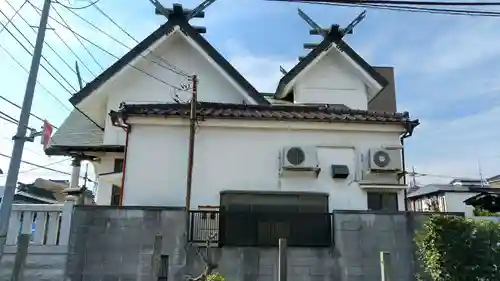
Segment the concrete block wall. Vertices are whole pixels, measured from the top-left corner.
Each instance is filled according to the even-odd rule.
[[[196,276],[202,272],[204,265],[194,249],[184,247],[184,209],[176,208],[77,206],[74,212],[66,275],[68,281],[151,280],[151,264],[154,236],[158,233],[163,234],[162,254],[169,256],[169,280],[183,280],[187,275]],[[288,248],[288,270],[289,280],[314,281],[330,280],[341,281],[380,281],[380,266],[379,255],[380,251],[387,251],[391,253],[394,268],[395,280],[413,281],[419,266],[414,255],[413,232],[420,227],[427,214],[409,213],[374,213],[359,211],[337,211],[334,216],[334,230],[335,246],[328,248]],[[277,267],[278,253],[277,248],[231,247],[211,249],[212,258],[218,263],[218,271],[231,281],[266,281],[277,280]]]
[[[132,281],[151,280],[152,268],[152,258],[154,238],[156,234],[161,234],[163,238],[162,249],[162,254],[169,255],[169,270],[172,280],[182,280],[182,270],[185,266],[185,253],[183,239],[184,212],[182,208],[158,208],[124,207],[118,208],[105,206],[78,206],[74,212],[70,237],[67,270],[67,281],[113,281]]]

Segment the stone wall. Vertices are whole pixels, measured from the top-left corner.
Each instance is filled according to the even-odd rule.
[[[187,275],[196,276],[203,270],[203,264],[193,248],[185,248],[183,242],[184,209],[174,208],[110,207],[96,206],[78,206],[75,210],[71,232],[67,270],[68,280],[76,281],[99,280],[151,280],[151,259],[155,234],[159,233],[163,235],[162,254],[169,256],[169,280],[183,280]],[[415,265],[414,248],[412,241],[414,230],[419,228],[428,214],[412,213],[375,213],[355,211],[336,211],[334,217],[335,246],[330,248],[289,248],[288,254],[289,280],[314,281],[328,280],[343,281],[380,281],[380,269],[379,254],[381,250],[391,252],[395,279],[413,281],[415,273],[419,266]],[[219,266],[217,270],[231,281],[266,281],[277,280],[277,248],[225,247],[212,249],[211,253]]]

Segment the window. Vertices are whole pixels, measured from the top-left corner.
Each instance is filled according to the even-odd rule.
[[[118,172],[122,172],[123,171],[123,167],[124,159],[115,159],[114,162],[114,167],[113,172],[118,173]]]
[[[114,206],[120,205],[121,189],[119,186],[114,185],[112,186],[111,201],[111,205]],[[118,159],[118,158],[114,160],[114,164],[113,171],[115,173],[119,173],[123,171],[123,166],[124,160],[122,159]]]
[[[367,192],[367,197],[368,209],[371,210],[397,211],[398,211],[398,198],[397,193],[393,192]]]

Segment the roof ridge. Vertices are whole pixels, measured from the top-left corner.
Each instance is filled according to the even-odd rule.
[[[341,114],[360,115],[370,117],[399,118],[407,120],[411,119],[408,112],[386,112],[358,109],[354,109],[331,106],[327,104],[309,105],[293,105],[253,104],[240,104],[230,103],[208,102],[198,102],[198,110],[208,109],[217,110],[231,109],[236,110],[249,110],[253,109],[258,110],[281,111],[290,111],[306,113],[311,112],[321,112],[333,114]],[[129,104],[123,103],[121,106],[119,111],[123,112],[134,111],[134,109],[155,111],[162,110],[188,110],[190,106],[189,103],[160,103],[138,104]]]

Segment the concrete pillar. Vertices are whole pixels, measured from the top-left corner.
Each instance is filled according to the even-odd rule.
[[[79,181],[81,168],[81,159],[77,157],[74,157],[72,160],[72,170],[70,184],[70,189],[74,189],[78,188]]]

